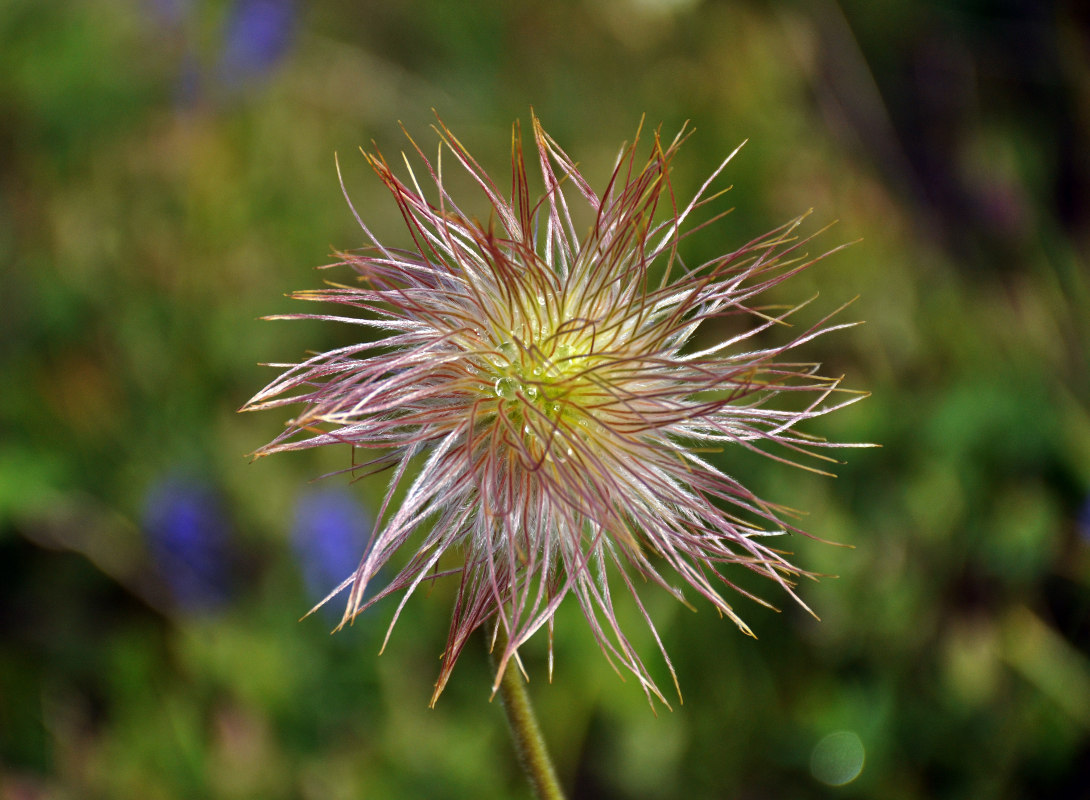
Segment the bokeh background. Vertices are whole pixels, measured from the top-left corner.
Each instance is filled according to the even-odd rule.
[[[859,241],[781,290],[780,300],[816,298],[810,320],[859,295],[844,316],[867,324],[808,346],[808,356],[873,396],[811,429],[830,438],[881,443],[882,449],[849,451],[836,480],[724,453],[726,464],[766,497],[806,510],[813,533],[849,546],[793,541],[801,564],[838,577],[802,587],[820,623],[763,587],[782,613],[739,601],[756,642],[700,604],[695,614],[654,590],[644,595],[678,669],[685,703],[651,713],[638,687],[614,676],[573,607],[559,614],[554,683],[545,680],[543,640],[526,652],[532,691],[564,780],[575,798],[1002,798],[1090,797],[1090,22],[1084,4],[1028,0],[744,2],[713,0],[618,0],[354,2],[331,0],[4,0],[0,19],[0,798],[526,798],[481,648],[468,648],[436,710],[426,708],[446,632],[452,587],[441,584],[410,602],[383,656],[376,655],[395,604],[382,604],[333,637],[336,609],[297,619],[356,562],[370,528],[382,481],[313,480],[350,463],[347,450],[246,459],[281,428],[276,414],[240,415],[235,410],[274,374],[259,365],[344,343],[352,331],[310,322],[258,322],[259,315],[297,310],[284,293],[319,286],[330,250],[364,243],[338,187],[334,152],[355,205],[375,231],[396,242],[401,219],[356,149],[373,141],[390,157],[406,146],[398,121],[431,151],[433,108],[502,183],[509,164],[510,124],[533,108],[599,186],[642,116],[671,133],[688,119],[696,130],[675,164],[674,185],[685,196],[738,144],[749,140],[724,177],[734,214],[687,244],[692,259],[724,251],[810,208],[809,232],[838,220],[816,247]],[[636,620],[627,630],[669,684],[650,637]]]

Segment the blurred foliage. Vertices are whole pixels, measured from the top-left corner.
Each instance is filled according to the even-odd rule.
[[[484,647],[468,650],[437,710],[426,707],[446,631],[450,586],[412,600],[382,656],[377,656],[394,604],[383,604],[332,638],[336,614],[298,619],[314,602],[311,574],[343,562],[351,535],[308,557],[305,538],[375,513],[382,479],[360,481],[315,518],[312,477],[348,466],[348,452],[306,453],[246,464],[244,456],[276,433],[280,420],[234,412],[273,373],[257,365],[344,343],[350,331],[309,323],[259,323],[257,316],[292,310],[283,293],[320,284],[310,267],[363,240],[337,185],[336,152],[354,205],[382,237],[397,238],[401,219],[354,149],[373,140],[391,157],[405,145],[397,120],[428,150],[432,107],[497,177],[507,168],[510,123],[535,109],[556,139],[600,182],[642,115],[671,134],[688,118],[696,130],[677,162],[673,181],[683,197],[743,139],[750,141],[727,170],[735,213],[686,244],[696,261],[812,208],[813,231],[839,217],[814,247],[862,239],[779,291],[779,299],[833,308],[859,295],[844,315],[868,324],[811,345],[811,356],[874,396],[823,422],[819,434],[881,444],[883,449],[851,452],[836,481],[739,456],[736,467],[762,494],[807,511],[810,530],[853,549],[799,540],[799,562],[837,578],[802,587],[822,623],[797,610],[742,606],[756,643],[700,607],[695,615],[659,592],[644,596],[680,675],[685,704],[651,714],[637,688],[614,677],[573,606],[563,607],[556,628],[556,678],[547,684],[543,640],[526,653],[533,695],[573,798],[770,797],[1005,798],[1085,796],[1090,755],[1090,24],[1080,3],[847,1],[598,0],[365,3],[276,0],[7,0],[0,8],[0,761],[0,798],[300,798],[526,796],[490,686]],[[631,638],[648,654],[655,646],[633,611]]]

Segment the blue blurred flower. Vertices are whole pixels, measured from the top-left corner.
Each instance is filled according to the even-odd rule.
[[[191,611],[207,610],[221,605],[229,596],[230,572],[228,565],[228,527],[217,492],[206,481],[172,475],[152,484],[145,499],[143,521],[151,555],[166,583],[174,603],[181,609]]]
[[[273,69],[285,55],[293,39],[297,15],[294,0],[238,0],[233,6],[227,19],[218,77],[226,87],[235,87],[261,77]]]
[[[1078,513],[1076,520],[1076,526],[1081,537],[1085,542],[1090,543],[1090,494],[1084,501]]]
[[[221,101],[231,93],[251,87],[271,72],[284,59],[294,39],[298,18],[296,0],[233,0],[223,20],[215,51],[209,54],[198,39],[197,32],[207,28],[202,18],[208,13],[207,8],[188,0],[146,0],[144,7],[154,35],[161,39],[159,44],[178,55],[176,102],[183,109],[202,106],[205,101]]]
[[[303,492],[296,504],[292,541],[308,592],[317,603],[357,568],[363,555],[371,525],[368,517],[351,492],[343,488],[324,488]]]

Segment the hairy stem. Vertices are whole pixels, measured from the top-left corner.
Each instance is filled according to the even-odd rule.
[[[500,685],[500,695],[520,763],[539,800],[564,800],[564,795],[534,712],[527,690],[517,665],[509,663],[503,674]],[[507,639],[501,626],[498,631],[491,652],[493,666],[498,670],[499,660],[506,647]]]

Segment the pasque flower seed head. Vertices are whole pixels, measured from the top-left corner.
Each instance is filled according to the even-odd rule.
[[[684,237],[720,222],[723,213],[691,224],[717,196],[710,188],[731,159],[725,159],[689,202],[679,203],[670,186],[670,164],[688,133],[664,142],[656,132],[646,161],[638,156],[639,137],[623,150],[601,195],[534,117],[532,155],[544,183],[541,197],[533,197],[518,125],[513,131],[511,192],[506,196],[441,121],[438,156],[433,162],[412,142],[420,167],[399,178],[379,153],[365,156],[400,208],[412,239],[412,249],[387,248],[358,217],[370,246],[339,258],[357,274],[357,284],[297,293],[297,297],[347,308],[347,313],[291,315],[358,324],[382,333],[290,366],[244,407],[250,410],[302,403],[303,409],[259,455],[341,443],[369,453],[360,471],[393,470],[375,531],[357,570],[329,595],[349,589],[343,624],[387,594],[403,592],[390,631],[409,597],[423,582],[454,574],[460,580],[433,704],[472,631],[491,619],[507,634],[499,672],[540,627],[550,626],[559,604],[570,594],[579,605],[605,655],[634,674],[648,696],[666,701],[615,616],[613,591],[623,586],[654,633],[632,577],[655,583],[685,602],[682,589],[666,579],[672,573],[748,633],[722,589],[740,590],[729,574],[743,568],[769,578],[797,599],[793,579],[803,574],[769,538],[797,531],[784,509],[762,500],[709,460],[708,452],[740,447],[791,462],[836,445],[800,432],[797,425],[860,399],[809,364],[784,360],[785,353],[844,325],[824,320],[803,329],[785,323],[800,307],[759,307],[758,296],[814,263],[795,234],[799,219],[702,264],[686,264],[678,250]],[[443,176],[452,166],[466,172],[483,192],[490,213],[485,223],[463,211]],[[696,330],[729,317],[743,322],[736,332],[713,344],[694,344]],[[413,540],[407,561],[383,589],[370,593],[372,577]],[[784,343],[768,345],[765,340],[782,329],[789,332]]]

